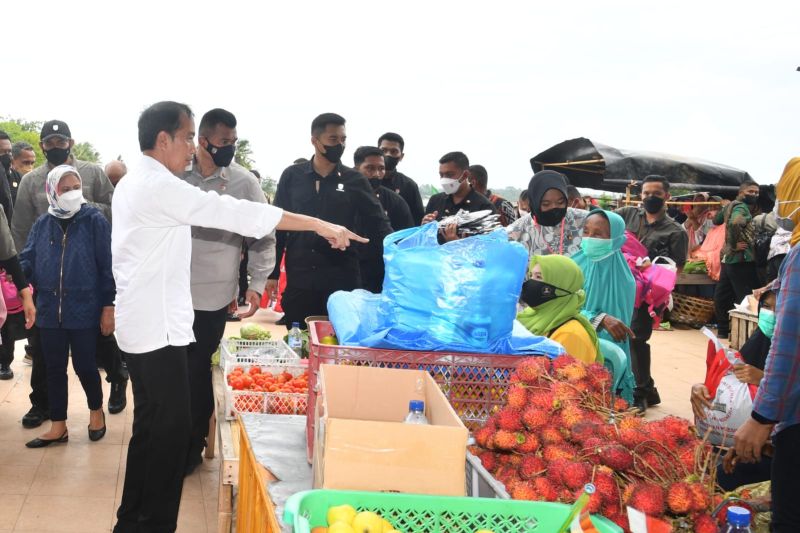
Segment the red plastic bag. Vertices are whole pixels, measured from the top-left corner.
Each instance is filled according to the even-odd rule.
[[[709,277],[715,281],[719,281],[721,268],[721,253],[725,240],[725,224],[716,227],[709,232],[700,248],[693,253],[692,258],[705,261]]]

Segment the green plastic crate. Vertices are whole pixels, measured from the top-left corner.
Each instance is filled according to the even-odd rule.
[[[474,533],[482,528],[498,533],[553,533],[561,526],[569,514],[570,506],[558,503],[517,501],[488,498],[452,497],[405,494],[325,490],[314,490],[297,493],[289,498],[285,505],[283,519],[286,524],[293,526],[295,533],[309,533],[313,527],[325,526],[328,508],[349,503],[359,511],[373,511],[390,522],[396,529],[405,533]],[[623,533],[620,528],[602,516],[592,516],[593,523],[600,533]]]

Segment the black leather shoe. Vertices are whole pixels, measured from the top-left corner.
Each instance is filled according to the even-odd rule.
[[[26,447],[31,448],[43,448],[55,443],[64,443],[68,442],[68,432],[65,430],[61,437],[54,439],[48,439],[36,438],[26,443]]]
[[[124,410],[127,404],[126,390],[128,382],[127,379],[119,382],[115,382],[111,384],[111,389],[108,402],[108,410],[110,414],[116,414]]]
[[[660,396],[656,388],[654,387],[647,393],[646,397],[647,403],[649,407],[655,406],[660,404],[661,402]]]
[[[644,397],[634,397],[634,405],[640,413],[645,413],[648,408],[648,402],[646,398]]]
[[[91,427],[88,427],[88,434],[90,441],[98,441],[104,437],[106,433],[105,414],[103,411],[103,424],[102,428],[95,430],[91,429]]]
[[[30,429],[38,427],[46,420],[49,420],[49,414],[47,411],[36,406],[34,406],[22,417],[22,423],[23,427]]]
[[[9,365],[7,364],[0,364],[0,380],[9,380],[13,378],[14,374]]]

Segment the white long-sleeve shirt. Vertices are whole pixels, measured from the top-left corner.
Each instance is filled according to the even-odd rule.
[[[116,321],[116,335],[120,348],[127,353],[146,353],[168,346],[185,346],[194,340],[192,326],[194,317],[190,285],[191,247],[191,226],[218,228],[258,239],[274,230],[284,211],[271,205],[239,200],[212,192],[205,192],[181,180],[155,159],[145,156],[117,185],[112,202],[112,246],[113,270],[117,289],[115,317]]]

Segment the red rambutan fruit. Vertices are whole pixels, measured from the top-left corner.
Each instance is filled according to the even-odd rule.
[[[706,511],[710,507],[712,499],[707,487],[698,482],[689,483],[689,488],[692,495],[692,501],[691,510],[698,512]]]
[[[688,484],[684,482],[677,482],[671,484],[667,490],[667,505],[670,511],[677,515],[684,515],[693,509],[693,496],[692,491]]]
[[[606,503],[619,505],[620,499],[620,493],[619,488],[612,474],[603,472],[595,472],[592,482],[595,485],[596,491]]]
[[[518,431],[522,429],[522,425],[521,412],[517,409],[506,407],[497,413],[497,423],[499,428],[508,431]]]
[[[588,463],[584,462],[571,462],[570,464],[566,465],[562,473],[562,482],[569,488],[574,490],[581,489],[590,481],[592,472]]]
[[[523,409],[527,406],[528,398],[528,393],[524,386],[520,385],[515,385],[510,387],[508,391],[507,402],[508,407],[521,411]]]
[[[523,412],[522,419],[524,426],[533,431],[537,430],[548,424],[551,420],[551,413],[536,406],[530,406]]]
[[[478,455],[482,465],[485,469],[491,473],[498,467],[498,463],[496,454],[492,452],[488,451],[484,451]]]
[[[516,451],[523,454],[530,454],[535,452],[540,448],[540,443],[536,435],[532,433],[522,433],[524,441],[520,443],[519,442],[516,448]]]
[[[494,448],[507,451],[513,450],[516,446],[517,442],[516,434],[514,432],[501,429],[495,433],[493,441],[494,443]]]
[[[533,482],[535,490],[541,497],[544,501],[552,502],[556,501],[558,497],[558,491],[550,479],[546,477],[537,477]]]
[[[516,484],[510,494],[513,500],[527,500],[534,501],[538,499],[539,497],[532,483],[528,481],[523,481]]]
[[[614,444],[602,447],[599,453],[600,462],[605,465],[617,471],[625,471],[630,470],[633,466],[633,456],[624,446]]]
[[[664,512],[664,490],[658,485],[647,482],[636,482],[629,486],[626,490],[627,497],[625,503],[638,510],[648,515],[656,517],[662,516]]]
[[[529,394],[528,402],[530,406],[535,407],[547,412],[550,412],[556,405],[555,399],[553,393],[549,391],[537,391]]]
[[[489,426],[485,426],[475,431],[474,436],[476,443],[481,447],[485,449],[493,449],[493,443],[494,435],[496,431],[495,428]]]
[[[547,470],[547,466],[542,458],[534,455],[528,455],[523,457],[522,462],[519,468],[519,474],[524,479],[531,479],[540,475]]]
[[[530,385],[537,383],[541,376],[547,374],[550,366],[547,358],[543,357],[529,357],[522,360],[516,367],[516,374],[522,382]]]
[[[544,459],[549,462],[559,459],[574,460],[577,455],[577,451],[573,446],[566,443],[562,443],[558,444],[551,444],[544,447],[543,454]]]
[[[718,530],[718,526],[716,522],[709,513],[703,513],[697,515],[693,517],[694,527],[694,533],[716,533]]]
[[[564,437],[560,430],[555,427],[551,426],[546,426],[540,430],[539,435],[540,441],[544,444],[556,444],[564,442]]]

